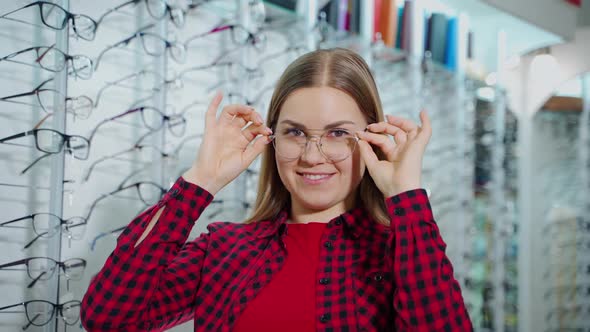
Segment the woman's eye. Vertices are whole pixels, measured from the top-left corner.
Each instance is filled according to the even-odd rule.
[[[286,135],[297,136],[303,136],[305,135],[304,132],[299,129],[295,128],[290,128],[284,131]]]
[[[334,129],[329,132],[329,136],[336,137],[343,137],[350,136],[350,134],[348,131],[341,129]]]

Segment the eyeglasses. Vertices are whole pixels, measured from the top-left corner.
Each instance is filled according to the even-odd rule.
[[[146,106],[135,108],[120,114],[104,120],[95,126],[89,137],[90,142],[99,128],[103,125],[107,123],[135,113],[141,113],[142,119],[145,126],[152,131],[158,130],[163,127],[164,123],[168,123],[168,128],[171,134],[178,137],[183,136],[186,129],[186,119],[181,115],[167,115],[154,107]]]
[[[283,158],[292,160],[299,159],[307,148],[309,141],[314,139],[319,150],[326,159],[332,162],[338,162],[343,160],[352,155],[360,139],[346,129],[330,129],[326,131],[320,136],[307,136],[303,130],[293,127],[279,128],[277,134],[269,136],[273,143],[276,153]],[[324,131],[319,129],[308,129],[305,131]]]
[[[96,68],[97,70],[103,55],[114,48],[126,46],[135,38],[140,38],[145,52],[149,55],[154,56],[160,56],[167,50],[173,59],[178,62],[184,62],[186,58],[186,50],[183,44],[169,41],[157,34],[144,31],[155,27],[154,23],[137,30],[133,35],[122,40],[104,49],[99,55],[96,60]]]
[[[0,307],[0,310],[9,309],[23,305],[25,308],[25,313],[29,323],[21,328],[25,330],[32,325],[37,326],[43,326],[49,323],[53,318],[56,313],[62,318],[65,324],[70,325],[74,325],[78,322],[79,318],[81,302],[76,300],[68,301],[62,304],[55,304],[51,302],[42,300],[32,300],[7,306]],[[17,314],[22,312],[13,312]]]
[[[138,90],[137,87],[131,86],[123,83],[129,82],[135,79],[143,81],[148,80],[152,76],[156,78],[159,82],[162,81],[167,84],[167,82],[160,74],[153,70],[147,69],[143,69],[136,72],[122,77],[114,81],[106,82],[104,86],[99,89],[96,95],[93,106],[94,108],[98,107],[100,101],[105,91],[109,88],[115,86],[130,89]],[[146,89],[150,94],[156,91],[160,91],[157,89]]]
[[[163,19],[168,12],[169,17],[176,27],[181,28],[185,25],[185,13],[179,8],[174,8],[168,5],[167,1],[163,0],[145,0],[145,4],[146,4],[147,10],[151,17],[157,20]],[[110,9],[101,16],[98,21],[100,23],[107,16],[129,5],[134,4],[136,5],[140,2],[144,0],[132,0],[123,3],[114,8]]]
[[[45,112],[49,113],[54,111],[54,102],[56,94],[60,96],[57,107],[60,110],[65,104],[66,111],[71,113],[76,117],[84,120],[89,118],[92,110],[92,101],[88,96],[69,97],[65,97],[59,90],[43,87],[54,79],[52,78],[49,79],[44,81],[32,91],[8,96],[0,97],[0,100],[8,102],[12,102],[21,104],[32,105],[27,103],[14,101],[13,99],[29,96],[36,96],[38,104]]]
[[[61,30],[65,28],[70,19],[72,22],[72,26],[76,36],[88,41],[92,41],[95,37],[97,24],[90,16],[79,14],[74,14],[66,10],[60,6],[50,2],[42,1],[37,1],[2,15],[0,17],[12,20],[19,21],[19,20],[8,18],[6,16],[27,8],[35,6],[39,7],[39,14],[44,25],[55,30]]]
[[[108,160],[113,159],[132,152],[138,151],[142,151],[148,148],[152,148],[158,152],[162,158],[168,158],[172,156],[166,153],[157,147],[153,145],[146,145],[139,143],[141,144],[136,144],[132,147],[104,157],[98,159],[90,165],[87,172],[85,178],[84,176],[84,181],[88,181],[89,178],[92,172],[97,165]]]
[[[87,222],[85,218],[81,217],[72,217],[68,219],[64,219],[50,213],[36,213],[0,223],[0,227],[11,227],[9,225],[22,220],[31,220],[34,233],[38,236],[25,245],[24,249],[28,248],[40,238],[48,238],[52,237],[60,231],[60,226],[62,233],[67,234],[68,238],[78,240],[84,236]]]
[[[69,55],[58,49],[54,45],[47,47],[43,46],[31,47],[16,52],[0,58],[0,61],[10,61],[23,64],[30,65],[29,63],[16,61],[11,59],[21,54],[34,51],[36,55],[36,59],[35,62],[43,69],[53,72],[61,72],[69,62],[70,63],[74,75],[82,79],[90,79],[93,71],[93,64],[91,59],[83,55]]]
[[[75,258],[69,259],[63,262],[46,257],[31,257],[0,265],[0,269],[10,270],[6,268],[22,265],[26,266],[28,275],[33,281],[26,287],[31,288],[40,280],[50,280],[56,270],[59,266],[68,280],[81,280],[83,274],[86,266],[86,260],[79,258]]]
[[[47,84],[53,80],[53,78],[44,81],[34,89],[31,91],[23,93],[1,97],[0,100],[11,102],[15,102],[12,99],[24,97],[29,96],[36,96],[38,104],[45,112],[49,113],[54,111],[54,102],[56,94],[60,96],[59,101],[57,108],[61,110],[64,105],[65,97],[59,90],[48,88],[42,88]]]
[[[266,35],[262,32],[253,33],[249,31],[241,25],[237,24],[221,24],[206,32],[189,37],[184,43],[184,48],[187,49],[189,48],[189,44],[194,41],[210,35],[229,30],[232,42],[235,44],[244,46],[245,45],[250,45],[254,46],[257,50],[262,51],[266,48]]]
[[[40,160],[51,154],[60,153],[65,145],[68,153],[70,153],[75,159],[86,160],[89,153],[90,141],[84,137],[77,135],[67,135],[55,130],[49,129],[34,129],[29,131],[21,133],[0,139],[0,143],[4,143],[8,141],[27,136],[33,135],[35,138],[35,145],[38,150],[47,153],[34,161],[20,173],[23,174]]]
[[[154,204],[168,191],[156,183],[149,181],[144,181],[136,182],[132,184],[128,185],[124,185],[127,179],[127,177],[116,189],[106,194],[102,195],[93,202],[90,207],[86,220],[90,220],[90,217],[94,209],[99,202],[106,198],[114,195],[120,192],[128,189],[135,188],[140,199],[146,206],[150,206]]]

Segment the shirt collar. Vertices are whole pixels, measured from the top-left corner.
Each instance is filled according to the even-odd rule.
[[[361,207],[356,207],[329,221],[328,227],[335,227],[339,224],[343,225],[346,230],[349,231],[353,238],[358,238],[361,234],[362,230],[367,230],[366,223],[369,222],[370,218],[366,210]],[[284,209],[272,219],[262,223],[263,224],[256,238],[264,238],[278,234],[282,235],[287,227],[287,222],[289,214],[287,210]]]

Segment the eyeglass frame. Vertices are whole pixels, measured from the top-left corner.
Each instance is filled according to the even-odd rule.
[[[70,228],[75,227],[83,226],[87,225],[87,218],[78,216],[76,217],[71,217],[67,219],[62,218],[54,214],[50,213],[35,213],[0,223],[0,227],[6,227],[6,225],[19,221],[23,220],[30,219],[33,224],[33,230],[37,236],[30,241],[25,245],[24,249],[28,248],[40,238],[46,237],[49,238],[54,236],[58,232],[38,232],[35,226],[34,220],[35,216],[40,215],[49,215],[59,220],[60,222],[59,226],[63,227],[62,228],[62,233],[64,229],[70,239],[74,238],[73,237]],[[84,222],[77,223],[70,226],[72,219],[79,219]]]
[[[173,126],[170,121],[174,120],[178,120],[184,124],[186,124],[186,118],[182,114],[178,114],[168,115],[163,112],[156,107],[148,106],[141,106],[134,108],[130,109],[122,113],[106,119],[98,123],[92,130],[89,136],[88,140],[91,141],[100,127],[105,124],[120,118],[137,112],[141,112],[142,116],[142,120],[146,128],[150,129],[150,131],[155,131],[161,129],[164,123],[168,122],[168,127],[171,133],[175,136],[177,136],[170,128]],[[158,113],[159,113],[162,119],[160,126],[156,128],[152,128],[148,126],[144,118],[143,113],[145,109],[152,109]],[[183,136],[185,129],[183,129],[183,134],[178,135],[178,137]]]
[[[27,274],[33,281],[27,285],[27,288],[31,288],[40,280],[46,280],[50,279],[55,271],[54,267],[60,267],[64,274],[68,280],[81,280],[81,278],[74,278],[66,272],[66,262],[71,261],[77,260],[82,266],[82,272],[84,271],[87,265],[87,260],[80,258],[74,258],[68,259],[64,261],[57,261],[51,258],[38,256],[39,257],[30,257],[0,265],[0,270],[7,270],[4,268],[21,265],[25,265],[27,269]],[[31,274],[29,262],[36,259],[45,259],[54,263],[55,264],[52,268],[50,274],[46,277],[44,277],[44,272],[35,277]]]
[[[351,137],[354,141],[354,146],[350,154],[344,158],[337,161],[333,160],[327,156],[320,146],[321,139],[328,131],[337,129],[342,130],[347,130],[339,128],[313,129],[303,129],[294,127],[292,128],[304,132],[306,139],[305,145],[301,146],[301,152],[298,157],[290,158],[280,155],[277,150],[276,145],[277,134],[270,135],[269,138],[273,143],[274,149],[277,155],[281,157],[291,161],[299,159],[305,152],[312,137],[317,137],[316,146],[321,154],[324,158],[332,163],[336,163],[345,160],[354,154],[360,138],[352,133]],[[323,131],[324,133],[318,137],[317,135],[307,135],[305,131]],[[274,134],[276,128],[276,124],[271,126]],[[369,129],[365,128],[364,130],[365,132]]]
[[[137,38],[141,38],[141,42],[144,50],[148,55],[153,56],[160,56],[164,54],[167,50],[170,54],[171,58],[180,63],[184,62],[184,59],[177,58],[171,50],[172,47],[180,47],[186,57],[186,48],[183,43],[175,42],[170,41],[159,35],[155,33],[145,31],[155,27],[155,24],[148,24],[134,32],[132,35],[106,47],[105,49],[101,51],[95,61],[94,67],[97,71],[101,60],[105,53],[109,51],[117,48],[121,46],[126,46],[133,40]],[[145,35],[154,37],[164,42],[165,47],[162,53],[154,53],[147,49],[143,37]]]
[[[37,55],[35,62],[38,63],[39,67],[48,71],[56,73],[61,71],[65,69],[68,65],[68,63],[71,63],[71,66],[76,77],[86,80],[91,78],[94,70],[93,63],[92,59],[84,55],[71,55],[67,54],[59,49],[55,45],[49,46],[35,46],[31,47],[21,50],[12,53],[0,58],[0,62],[3,61],[11,61],[24,64],[30,65],[29,63],[11,60],[10,59],[26,52],[35,51]],[[62,55],[64,59],[63,66],[58,69],[53,69],[42,65],[41,60],[50,50],[54,50]],[[73,66],[74,58],[84,58],[88,60],[90,64],[90,73],[88,76],[80,75],[78,70]],[[39,54],[40,49],[46,49],[43,53]]]
[[[34,165],[42,159],[52,154],[61,153],[67,141],[68,147],[66,150],[69,153],[75,158],[80,160],[84,160],[88,159],[90,148],[90,140],[82,136],[78,135],[68,135],[60,132],[56,130],[43,128],[36,128],[31,130],[17,134],[13,135],[0,139],[0,143],[4,143],[7,141],[19,138],[33,135],[35,138],[35,145],[38,151],[45,152],[45,154],[35,160],[31,163],[22,171],[21,170],[21,175],[25,173]],[[47,151],[40,148],[38,138],[38,133],[41,131],[48,131],[56,133],[62,137],[62,142],[60,146],[58,151]],[[82,157],[80,157],[75,154],[70,146],[70,142],[72,138],[82,139],[83,142],[86,142],[87,149],[86,154]]]
[[[192,41],[200,39],[207,36],[228,30],[230,31],[232,42],[236,45],[244,46],[249,44],[254,46],[258,50],[262,51],[266,46],[266,37],[262,31],[257,32],[253,33],[240,24],[226,24],[222,23],[203,33],[197,34],[186,39],[183,44],[185,49],[188,50],[189,49],[189,45]],[[244,42],[236,40],[235,33],[235,28],[240,28],[244,30],[248,35]],[[263,39],[257,39],[262,35]],[[256,45],[262,45],[260,48]]]
[[[94,40],[98,24],[96,21],[89,16],[82,14],[74,14],[66,10],[62,7],[54,3],[49,2],[45,1],[36,1],[26,5],[17,9],[4,14],[0,15],[0,18],[5,18],[9,15],[21,10],[34,6],[38,6],[41,19],[42,23],[46,26],[52,29],[57,30],[61,30],[65,29],[69,20],[73,21],[72,22],[72,27],[76,35],[77,36],[85,40],[90,41]],[[48,24],[43,16],[42,5],[49,5],[54,6],[61,10],[65,12],[66,16],[60,28],[57,28]],[[76,27],[75,20],[76,17],[84,17],[93,23],[94,27],[92,34],[92,38],[88,39],[83,37],[78,31]]]
[[[0,311],[3,310],[16,307],[22,305],[25,307],[25,313],[29,324],[25,325],[22,330],[26,330],[30,325],[39,326],[43,326],[48,324],[53,318],[57,309],[59,313],[65,324],[72,326],[76,324],[80,318],[78,314],[76,321],[69,323],[65,320],[63,313],[63,307],[67,304],[72,303],[77,303],[80,308],[81,306],[81,302],[77,300],[73,300],[65,302],[61,304],[57,304],[44,300],[31,300],[11,305],[2,307],[0,307]],[[28,310],[27,305],[31,303],[39,303],[37,302],[50,303],[53,307],[50,318],[45,323],[41,324],[37,324],[33,322],[36,318],[36,316],[32,321],[28,314]]]
[[[87,221],[91,219],[90,218],[94,209],[99,202],[104,199],[114,195],[122,191],[126,190],[130,188],[136,187],[137,192],[140,200],[147,206],[152,205],[153,203],[145,201],[141,194],[139,187],[143,184],[148,184],[156,186],[160,191],[160,198],[168,191],[158,184],[154,182],[150,181],[139,181],[128,185],[124,185],[127,179],[127,177],[116,189],[108,193],[103,194],[93,201],[90,206],[86,219]]]
[[[182,28],[185,24],[185,19],[186,13],[179,8],[172,7],[165,0],[161,0],[165,5],[164,13],[160,16],[155,15],[150,9],[150,7],[148,4],[148,0],[130,0],[108,10],[97,20],[99,25],[105,17],[110,14],[116,12],[122,8],[131,4],[137,5],[139,2],[144,1],[146,2],[146,7],[149,15],[153,18],[157,20],[163,19],[166,15],[167,12],[170,18],[170,19],[174,25],[178,28]],[[173,18],[175,17],[172,12],[178,13],[178,12],[182,13],[182,22],[179,22]]]

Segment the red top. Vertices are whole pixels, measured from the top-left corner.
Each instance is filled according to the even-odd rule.
[[[277,274],[248,305],[237,321],[234,332],[273,332],[277,331],[286,332],[308,332],[315,331],[316,319],[315,315],[316,283],[316,271],[319,263],[320,241],[328,223],[313,222],[306,224],[288,224],[285,239],[285,244],[287,251],[285,265]]]
[[[98,274],[92,278],[82,301],[80,318],[87,331],[163,331],[191,319],[197,332],[231,332],[243,312],[285,267],[288,211],[284,208],[271,218],[252,223],[214,222],[207,225],[207,231],[194,240],[186,242],[194,225],[214,197],[202,188],[180,178],[159,202],[132,220],[117,240],[117,245]],[[358,206],[330,220],[327,224],[321,241],[318,265],[316,272],[314,321],[317,332],[344,331],[355,332],[372,331],[421,332],[445,331],[460,332],[473,330],[451,263],[445,253],[446,245],[441,237],[425,189],[415,189],[384,199],[390,221],[388,226],[377,223],[363,206]],[[161,207],[165,207],[157,223],[141,243],[135,246],[151,220]]]

